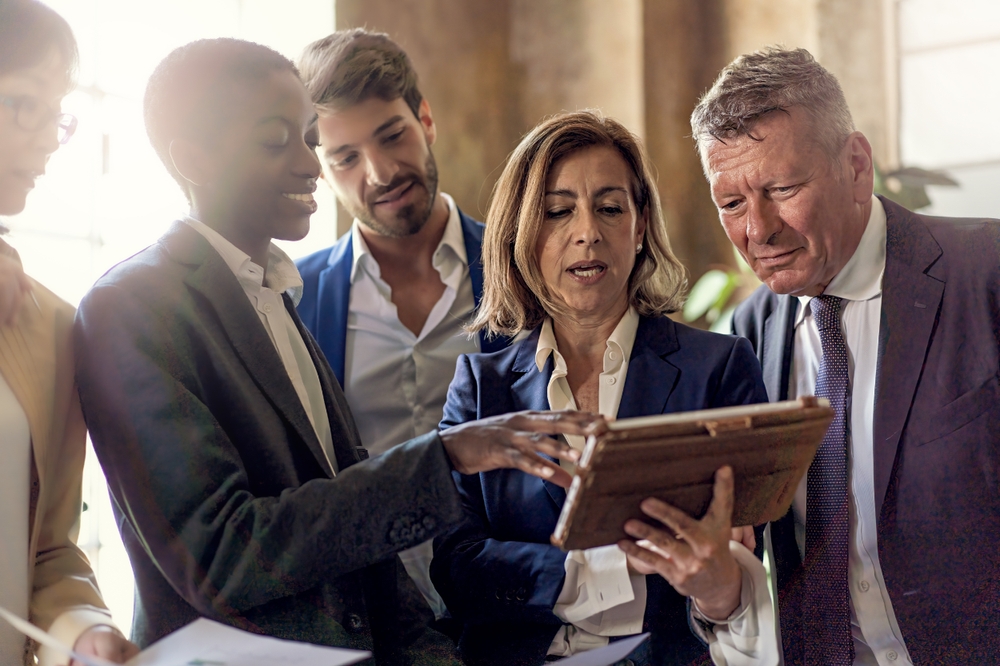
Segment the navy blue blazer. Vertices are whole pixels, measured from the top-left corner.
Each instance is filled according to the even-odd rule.
[[[296,308],[303,323],[317,341],[341,385],[344,385],[346,339],[353,258],[352,234],[348,231],[332,247],[319,251],[297,261],[296,264],[303,280],[303,297]],[[483,287],[483,276],[481,253],[484,225],[459,211],[471,281],[476,307],[480,303]],[[480,349],[484,352],[496,351],[507,346],[509,340],[503,337],[487,338],[485,334],[480,334]]]
[[[548,542],[566,497],[563,488],[513,469],[466,476],[455,474],[466,517],[463,525],[436,541],[431,577],[452,613],[466,625],[459,645],[467,664],[541,664],[562,621],[551,612],[563,585],[565,553]],[[697,330],[665,318],[642,318],[638,326],[618,414],[621,418],[761,402],[767,399],[760,368],[748,340]],[[498,353],[461,355],[444,410],[442,428],[485,417],[526,409],[548,410],[547,388],[552,369],[551,356],[541,373],[534,363],[540,327],[524,340]],[[704,646],[689,632],[685,599],[658,576],[648,576],[644,628],[653,631],[651,664],[686,663],[707,653]]]
[[[898,624],[911,658],[917,664],[994,664],[1000,651],[1000,473],[1000,220],[935,218],[916,214],[882,198],[887,217],[886,264],[884,271],[873,426],[874,488],[880,566]],[[767,391],[774,401],[787,398],[794,343],[794,323],[799,300],[791,296],[777,295],[762,285],[734,314],[734,331],[749,338],[761,362]],[[785,663],[802,664],[801,592],[809,573],[798,555],[792,513],[771,524]]]

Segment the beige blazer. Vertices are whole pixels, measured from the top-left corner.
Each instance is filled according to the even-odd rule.
[[[75,384],[72,345],[73,308],[39,284],[33,282],[34,298],[25,299],[16,326],[0,326],[0,371],[28,417],[33,457],[30,505],[29,574],[31,578],[30,620],[72,646],[83,631],[99,624],[112,624],[87,558],[76,545],[82,501],[82,473],[84,464],[86,431]],[[62,657],[47,655],[44,649],[37,654],[43,664],[65,663]],[[26,645],[26,663],[33,663],[33,645]]]

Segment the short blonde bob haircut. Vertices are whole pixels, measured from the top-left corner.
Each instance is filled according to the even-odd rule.
[[[493,335],[515,335],[523,330],[538,327],[548,315],[563,313],[565,306],[552,297],[544,282],[536,253],[536,244],[544,221],[546,182],[554,164],[576,151],[593,146],[604,146],[616,149],[633,174],[632,195],[639,215],[645,215],[647,223],[644,240],[629,279],[628,291],[631,306],[642,316],[657,317],[677,311],[681,305],[687,282],[685,269],[672,252],[666,232],[652,168],[636,137],[618,122],[595,111],[586,110],[555,115],[544,120],[526,135],[510,156],[493,192],[487,216],[482,255],[484,274],[483,296],[475,318],[467,328],[471,331],[487,330]]]

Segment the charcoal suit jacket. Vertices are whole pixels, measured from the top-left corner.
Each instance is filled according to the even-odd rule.
[[[109,485],[120,530],[137,579],[134,638],[142,647],[201,616],[269,635],[330,645],[365,648],[374,645],[379,663],[395,662],[394,554],[454,526],[462,515],[447,456],[435,432],[410,441],[374,461],[367,458],[338,382],[286,296],[286,306],[310,352],[323,389],[339,471],[335,476],[276,350],[235,275],[202,235],[178,221],[157,243],[108,271],[82,301],[76,320],[77,373],[85,418]]]
[[[564,622],[552,612],[564,583],[566,554],[549,542],[567,494],[562,488],[514,469],[470,475],[455,474],[467,518],[462,525],[436,540],[431,572],[434,583],[454,615],[466,625],[459,644],[463,657],[469,665],[492,664],[499,666],[543,664],[549,645]],[[640,318],[617,416],[623,418],[753,403],[767,401],[758,364],[746,340],[697,330],[665,318]],[[510,411],[549,409],[547,390],[553,366],[551,355],[541,373],[534,362],[540,327],[527,338],[498,353],[461,355],[444,410],[442,428]],[[685,664],[707,655],[707,649],[689,629],[686,601],[660,576],[647,576],[647,600],[643,629],[653,633],[647,659],[652,664]]]
[[[1000,220],[935,218],[916,214],[882,198],[887,217],[886,263],[883,284],[874,416],[874,474],[879,562],[902,636],[914,663],[993,663],[1000,652],[1000,348]],[[734,332],[750,339],[761,362],[768,394],[772,402],[787,398],[798,300],[760,287],[735,313]],[[795,542],[791,512],[771,527],[776,558],[781,629],[787,664],[802,663],[799,603],[804,571]]]

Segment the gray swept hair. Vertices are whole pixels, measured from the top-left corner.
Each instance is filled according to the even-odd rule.
[[[704,160],[706,141],[715,140],[723,142],[743,135],[758,141],[752,130],[764,116],[774,111],[784,111],[797,106],[810,116],[815,141],[832,160],[839,154],[847,138],[856,129],[843,92],[837,79],[805,49],[788,49],[774,46],[740,56],[724,68],[709,91],[703,95],[691,116],[692,135]]]

